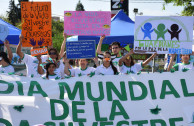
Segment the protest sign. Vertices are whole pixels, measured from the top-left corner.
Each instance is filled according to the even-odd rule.
[[[13,75],[8,76],[4,74],[0,75],[0,120],[0,125],[11,126],[30,126],[38,124],[42,124],[52,126],[103,126],[107,125],[116,126],[123,126],[121,125],[131,126],[193,126],[194,120],[194,104],[193,100],[194,96],[194,84],[193,86],[194,77],[193,79],[194,71],[186,71],[188,72],[162,73],[148,73],[137,75],[134,74],[117,76],[113,75],[106,76],[100,75],[96,75],[92,77],[85,76],[59,80],[45,80],[37,78],[30,78]]]
[[[0,39],[1,41],[5,41],[5,40],[9,33],[9,30],[7,26],[2,24],[0,24]]]
[[[29,47],[46,46],[50,46],[52,43],[52,36],[51,23],[52,25],[51,18],[51,2],[21,2],[21,11],[22,29],[22,33],[24,37],[22,44],[23,47]]]
[[[72,41],[66,42],[66,48],[67,58],[70,59],[83,59],[83,58],[85,59],[94,58],[96,53],[95,48],[95,41],[85,40],[85,41],[83,40],[81,41]]]
[[[49,53],[48,52],[47,48],[45,46],[45,48],[31,49],[31,55],[34,56],[45,54]]]
[[[111,17],[111,16],[110,12],[102,11],[65,11],[64,14],[64,33],[66,33],[69,35],[89,35],[93,36],[100,35],[110,35]]]
[[[134,51],[138,53],[152,53],[156,52],[159,54],[188,54],[192,53],[192,48],[193,28],[193,18],[191,17],[166,17],[162,16],[160,17],[142,16],[138,16],[136,17],[135,26],[135,30],[134,41],[135,39],[134,46]]]

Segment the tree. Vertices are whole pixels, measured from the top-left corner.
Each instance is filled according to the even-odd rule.
[[[78,2],[76,7],[76,11],[85,11],[84,7],[80,1],[80,0],[78,1],[80,2]]]
[[[26,1],[24,2],[29,2],[29,0],[18,0],[19,4],[17,4],[18,12],[18,19],[21,20],[21,2]]]
[[[18,21],[18,9],[15,4],[14,0],[10,0],[9,5],[9,11],[7,11],[9,21],[15,26]]]
[[[57,49],[59,51],[60,51],[61,45],[64,39],[63,34],[64,29],[64,25],[63,22],[57,21],[52,20],[52,37],[53,47]]]
[[[194,16],[194,5],[192,5],[191,0],[164,0],[166,4],[170,3],[174,3],[175,6],[184,6],[184,10],[183,10],[181,15],[186,16]],[[164,8],[165,10],[165,5]]]

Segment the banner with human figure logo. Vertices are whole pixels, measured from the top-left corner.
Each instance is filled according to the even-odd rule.
[[[29,47],[46,46],[51,46],[52,44],[52,29],[51,10],[51,2],[21,2],[21,10],[22,30],[22,34],[24,37],[22,44],[23,47]]]
[[[136,19],[135,24],[134,47],[134,51],[138,53],[152,53],[156,52],[159,54],[191,54],[192,52],[192,48],[193,28],[193,17],[168,17],[163,16],[159,17],[149,16],[137,16]]]
[[[194,122],[194,77],[193,79],[194,71],[188,71],[186,72],[176,72],[172,73],[168,72],[159,73],[146,73],[122,75],[98,75],[90,76],[70,77],[60,80],[47,80],[39,78],[31,78],[14,75],[7,75],[3,72],[0,76],[0,126],[31,126],[39,124],[43,124],[47,126],[108,126],[106,125],[115,126],[193,126]]]

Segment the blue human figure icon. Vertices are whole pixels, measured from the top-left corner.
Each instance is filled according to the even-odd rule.
[[[144,24],[144,28],[141,27],[142,32],[144,32],[144,36],[143,41],[147,36],[151,41],[151,33],[155,30],[153,29],[152,28],[152,24],[148,22]]]

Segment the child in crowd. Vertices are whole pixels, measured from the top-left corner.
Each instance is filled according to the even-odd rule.
[[[176,71],[181,71],[186,70],[186,71],[191,69],[194,70],[194,63],[193,62],[189,62],[190,58],[190,55],[182,54],[180,55],[182,60],[181,59],[182,63],[178,63],[173,66],[173,62],[176,55],[177,54],[171,54],[171,57],[170,62],[168,66],[168,71],[170,71],[170,69],[174,69]],[[192,54],[194,54],[193,52]]]
[[[109,52],[104,52],[104,54],[103,55],[99,55],[97,56],[103,60],[103,64],[97,67],[95,73],[97,75],[101,75],[99,74],[104,75],[117,75],[118,73],[118,72],[117,68],[113,65],[112,60],[113,59],[117,57],[115,56],[111,56],[111,53]]]
[[[0,72],[3,73],[14,73],[14,69],[12,65],[11,64],[10,66],[13,55],[11,50],[9,44],[8,40],[5,40],[4,45],[7,49],[8,53],[8,55],[7,57],[7,53],[3,52],[0,52]]]
[[[130,56],[134,53],[132,48],[131,51],[120,59],[119,62],[119,69],[122,75],[123,74],[133,73],[135,74],[142,70],[144,66],[145,66],[158,54],[156,53],[155,53],[145,61],[140,63],[135,63],[132,56]]]
[[[56,64],[54,63],[47,63],[45,67],[46,71],[46,75],[45,73],[42,77],[43,79],[54,80],[60,79],[60,75],[59,77],[56,73],[55,75],[55,72],[54,72],[56,68]]]

